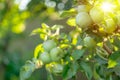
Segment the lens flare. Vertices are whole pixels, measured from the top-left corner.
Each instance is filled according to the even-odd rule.
[[[110,3],[105,2],[105,4],[104,2],[101,6],[101,9],[105,12],[109,12],[113,11],[113,10],[115,7],[116,6]]]

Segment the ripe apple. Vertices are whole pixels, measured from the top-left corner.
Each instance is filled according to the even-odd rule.
[[[97,7],[93,7],[90,11],[90,15],[94,23],[98,23],[102,21],[103,21],[104,17],[104,13],[98,8]]]
[[[76,19],[76,24],[80,26],[81,28],[85,28],[91,25],[92,24],[92,20],[88,13],[86,12],[81,12],[77,14]]]
[[[105,24],[104,31],[107,33],[113,33],[117,27],[116,25],[117,25],[114,21],[113,19],[107,19],[105,20]]]
[[[96,46],[96,43],[93,38],[92,38],[88,36],[89,37],[85,37],[84,40],[84,46],[86,46],[88,48],[92,48]]]
[[[51,61],[50,54],[48,52],[44,52],[40,54],[39,59],[45,64],[52,62]]]
[[[50,56],[52,61],[59,61],[64,55],[63,50],[61,48],[57,47],[55,48],[53,48],[50,52]]]
[[[48,52],[53,48],[56,47],[56,43],[52,40],[48,40],[44,42],[43,45],[44,50]]]

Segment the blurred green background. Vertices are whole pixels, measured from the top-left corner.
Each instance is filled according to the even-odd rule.
[[[19,80],[19,73],[21,66],[25,65],[25,61],[31,59],[33,56],[35,46],[41,42],[43,42],[39,39],[39,35],[30,36],[30,34],[32,31],[33,30],[40,27],[41,26],[40,24],[44,22],[45,23],[52,26],[54,24],[64,24],[66,25],[63,20],[58,17],[59,16],[57,12],[55,11],[61,11],[64,9],[68,9],[71,7],[72,1],[72,0],[69,1],[67,0],[29,0],[0,0],[0,80]],[[46,71],[44,69],[36,70],[33,74],[28,80],[46,80]]]

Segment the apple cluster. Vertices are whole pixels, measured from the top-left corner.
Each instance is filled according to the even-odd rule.
[[[59,47],[57,47],[57,45],[54,40],[48,40],[43,43],[44,52],[40,53],[39,59],[45,64],[51,63],[52,62],[56,62],[60,60],[64,55],[64,54],[63,50]]]
[[[87,28],[91,29],[90,28],[92,29],[92,27],[90,26],[97,25],[98,29],[98,30],[102,30],[104,33],[111,34],[117,29],[118,29],[118,26],[120,26],[120,14],[119,14],[120,12],[118,11],[104,12],[101,8],[100,6],[95,6],[89,7],[86,5],[79,5],[77,8],[78,14],[76,16],[76,24],[81,28],[85,28],[83,29]]]
[[[96,29],[96,33],[99,34],[103,33],[106,34],[110,35],[117,31],[119,29],[120,23],[120,13],[119,15],[120,11],[118,10],[114,11],[113,9],[113,11],[105,12],[105,11],[101,9],[101,5],[96,5],[96,6],[94,5],[90,6],[82,4],[77,7],[77,12],[78,12],[75,19],[76,19],[76,23],[78,26],[79,27],[85,31],[85,30],[88,31],[89,31],[89,28],[92,32],[92,30]],[[96,42],[95,41],[91,36],[87,35],[83,40],[84,42],[84,46],[88,48],[92,48],[96,46]]]

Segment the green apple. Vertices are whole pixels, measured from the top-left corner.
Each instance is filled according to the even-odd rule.
[[[52,62],[51,61],[50,54],[48,52],[44,52],[40,54],[39,59],[45,64]]]
[[[61,48],[57,47],[55,48],[53,48],[50,52],[50,56],[52,61],[59,61],[64,55],[63,50]]]
[[[86,5],[80,5],[77,7],[77,11],[80,12],[87,12],[87,8]]]
[[[63,65],[61,64],[57,64],[59,63],[55,64],[54,63],[52,70],[52,71],[54,74],[58,74],[62,73],[63,69]]]
[[[96,46],[96,43],[93,38],[92,38],[88,36],[89,37],[85,37],[84,40],[84,46],[86,46],[88,48],[92,48]]]
[[[107,19],[105,20],[105,24],[104,31],[107,33],[112,33],[116,30],[117,26],[117,25],[114,21],[113,19]]]
[[[116,16],[117,20],[117,25],[120,26],[120,14],[119,14]]]
[[[43,45],[44,50],[48,52],[53,48],[56,47],[56,43],[52,40],[48,40],[44,42]]]
[[[81,12],[77,14],[76,19],[76,24],[80,26],[81,28],[85,28],[91,25],[92,24],[92,20],[88,13],[86,12]]]
[[[94,23],[99,23],[103,21],[104,19],[104,14],[99,8],[95,7],[93,7],[90,11],[90,13],[89,13]]]

